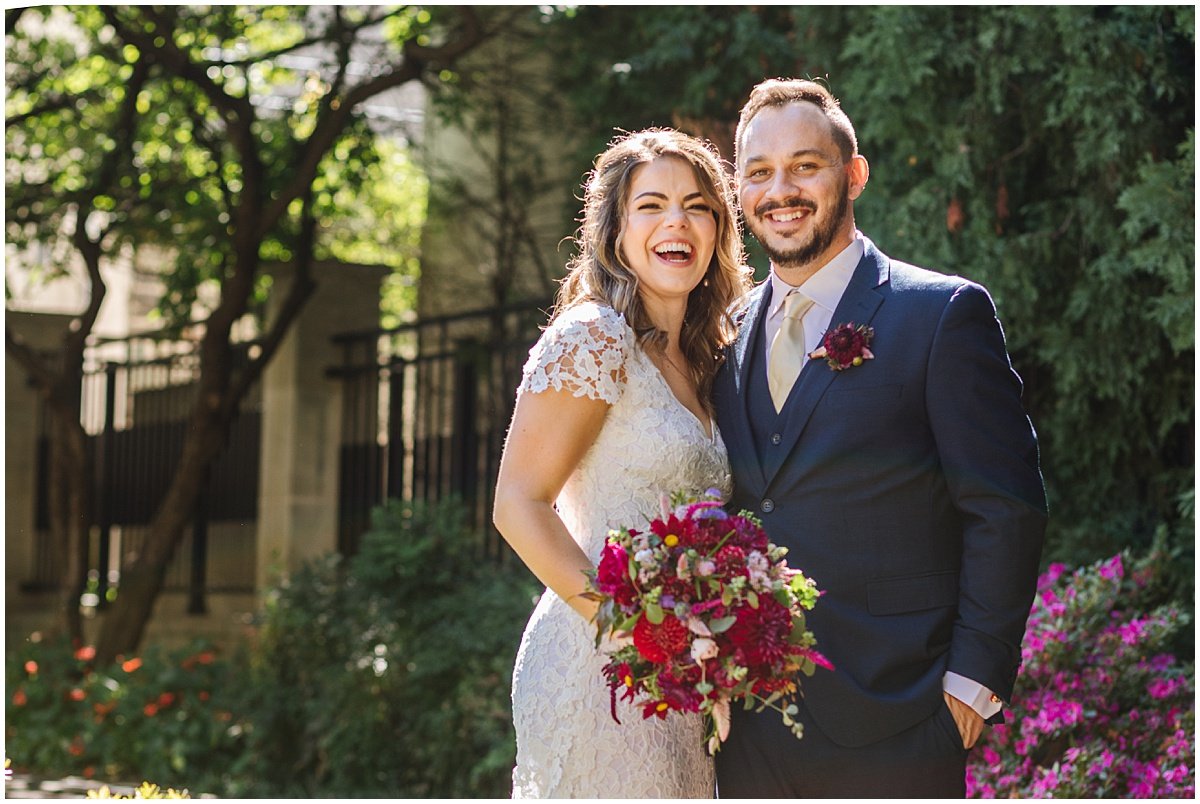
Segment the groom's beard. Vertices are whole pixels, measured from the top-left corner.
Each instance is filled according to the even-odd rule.
[[[847,216],[849,208],[849,179],[847,178],[840,189],[831,213],[817,221],[808,241],[786,250],[774,247],[754,226],[761,216],[774,210],[788,208],[802,208],[811,210],[815,219],[821,208],[814,202],[803,198],[791,203],[770,203],[759,206],[754,212],[753,219],[747,221],[748,228],[762,246],[772,263],[783,268],[804,267],[825,252],[835,240]]]

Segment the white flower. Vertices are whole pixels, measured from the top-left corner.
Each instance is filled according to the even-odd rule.
[[[758,551],[751,551],[747,557],[747,565],[751,587],[758,592],[766,592],[770,591],[772,584],[769,570],[770,566],[768,558]]]
[[[718,654],[718,647],[716,642],[711,639],[701,637],[694,640],[691,645],[691,656],[698,664],[710,658],[715,658]]]
[[[688,629],[693,633],[703,637],[711,637],[712,633],[708,626],[699,617],[689,616],[686,621]]]
[[[639,550],[636,552],[634,557],[636,562],[642,566],[647,568],[652,567],[655,563],[654,551],[648,548]]]
[[[691,577],[686,553],[681,553],[678,558],[676,570],[676,574],[681,581],[689,581]]]
[[[716,571],[716,563],[709,559],[702,559],[697,565],[696,570],[696,574],[701,577],[707,577],[713,575]]]

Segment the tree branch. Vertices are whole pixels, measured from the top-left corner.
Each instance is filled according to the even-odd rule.
[[[279,57],[303,48],[327,42],[327,34],[322,34],[305,38],[293,43],[271,51],[266,51],[242,59],[226,60],[210,60],[203,62],[204,65],[222,67],[226,66],[241,67],[246,67],[275,59]],[[400,7],[374,17],[370,17],[357,24],[346,26],[346,30],[353,36],[362,30],[376,25],[405,11],[404,7]],[[341,6],[334,6],[340,14]]]
[[[245,395],[262,374],[316,287],[311,274],[316,235],[316,221],[311,208],[312,196],[311,191],[305,195],[301,218],[301,228],[294,268],[294,276],[287,295],[266,336],[259,341],[261,352],[235,377],[223,402],[223,414],[231,416]]]
[[[5,120],[5,126],[18,126],[31,119],[46,114],[72,108],[78,99],[90,97],[99,98],[99,93],[95,91],[90,91],[78,96],[56,96],[49,99],[40,105],[26,112],[13,115]]]
[[[462,33],[456,41],[436,47],[421,47],[410,41],[405,44],[403,62],[399,67],[363,82],[349,89],[343,98],[332,99],[303,147],[303,151],[294,170],[292,180],[266,206],[260,220],[259,236],[264,237],[282,218],[291,202],[302,194],[314,179],[321,160],[345,128],[354,109],[369,98],[418,78],[428,65],[449,63],[478,45],[483,38],[483,33],[474,10],[469,7],[460,7],[464,24]]]
[[[178,76],[197,86],[222,114],[229,125],[231,140],[246,162],[258,163],[257,148],[251,133],[251,124],[257,118],[248,97],[237,97],[229,94],[207,74],[207,64],[193,62],[175,43],[173,35],[174,26],[157,11],[148,7],[139,8],[145,19],[153,24],[158,37],[122,20],[113,7],[105,6],[102,10],[106,19],[117,31],[122,38]],[[161,45],[155,41],[161,37]]]

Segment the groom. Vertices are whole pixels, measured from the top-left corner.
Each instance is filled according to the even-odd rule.
[[[807,621],[834,668],[803,680],[803,739],[797,740],[774,713],[735,712],[730,739],[717,755],[718,790],[721,797],[964,797],[965,759],[987,720],[997,722],[1016,678],[1026,618],[1033,594],[1047,516],[1035,434],[1021,405],[1021,381],[1011,367],[992,301],[983,287],[961,278],[934,273],[889,258],[856,230],[852,204],[863,192],[870,173],[849,120],[826,89],[810,81],[772,80],[756,86],[741,113],[735,143],[739,200],[747,225],[771,258],[771,277],[752,292],[740,315],[740,333],[715,384],[718,423],[728,445],[735,487],[731,508],[756,511],[774,542],[789,547],[788,563],[812,577],[824,594]]]

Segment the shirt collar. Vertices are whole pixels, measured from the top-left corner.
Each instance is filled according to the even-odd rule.
[[[865,252],[865,244],[861,232],[856,230],[851,243],[802,284],[799,288],[818,305],[826,309],[832,315]],[[768,317],[773,318],[778,314],[788,293],[797,288],[783,281],[772,268],[770,279],[772,286],[772,294]]]

